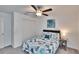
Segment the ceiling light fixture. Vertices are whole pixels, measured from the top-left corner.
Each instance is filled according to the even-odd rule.
[[[42,14],[42,13],[39,9],[36,13],[37,16],[41,16]]]

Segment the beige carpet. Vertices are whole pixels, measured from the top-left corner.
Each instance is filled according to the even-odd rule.
[[[15,48],[9,47],[5,47],[7,48],[0,49],[0,54],[25,54],[22,50],[22,48],[21,47]],[[61,49],[60,48],[58,49],[56,54],[79,54],[79,51],[75,50],[76,49],[67,48],[67,50]]]
[[[7,48],[0,49],[0,54],[24,54],[24,52],[23,52],[21,47],[15,48],[9,47],[5,47]]]
[[[65,49],[67,50],[59,48],[57,52],[57,54],[79,54],[79,51],[75,49],[69,48]]]

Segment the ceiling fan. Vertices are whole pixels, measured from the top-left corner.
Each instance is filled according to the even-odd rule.
[[[49,15],[44,12],[47,12],[52,11],[52,8],[44,9],[46,10],[41,10],[41,7],[37,6],[37,7],[33,5],[30,6],[35,10],[35,14],[38,16],[45,15],[43,16],[47,16]]]

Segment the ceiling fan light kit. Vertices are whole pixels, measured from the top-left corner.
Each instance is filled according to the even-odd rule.
[[[46,10],[41,10],[41,8],[37,6],[37,7],[33,5],[30,6],[37,12],[35,13],[38,17],[39,16],[45,15],[43,16],[47,16],[49,15],[44,12],[47,12],[52,11],[52,8],[44,9]]]
[[[41,16],[42,15],[42,11],[38,10],[36,13],[37,16]]]

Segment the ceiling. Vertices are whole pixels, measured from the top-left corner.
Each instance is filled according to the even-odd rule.
[[[47,8],[52,8],[53,10],[54,11],[47,13],[49,14],[53,14],[57,15],[62,14],[69,14],[67,15],[72,14],[77,14],[79,11],[79,6],[75,5],[40,5],[42,9],[43,10]],[[33,8],[29,5],[0,5],[0,12],[4,12],[9,13],[16,12],[25,13],[30,12],[34,12]]]

